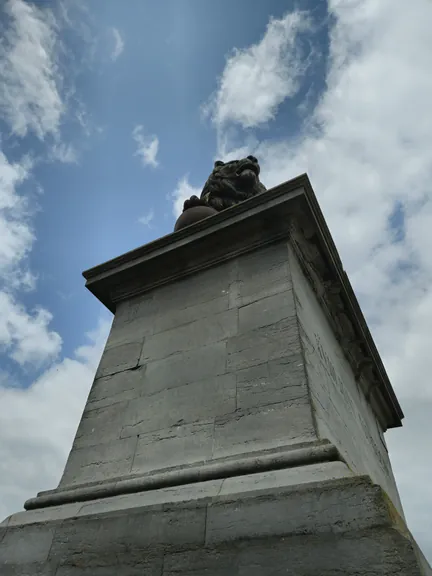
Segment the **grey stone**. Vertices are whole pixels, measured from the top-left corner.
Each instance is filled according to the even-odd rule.
[[[125,437],[142,434],[153,431],[165,429],[175,425],[180,425],[211,418],[235,411],[236,389],[235,375],[227,374],[210,379],[162,391],[162,392],[141,398],[133,402],[132,415],[124,422],[128,422],[123,428],[121,436]]]
[[[136,402],[136,400],[119,402],[111,405],[95,409],[85,410],[77,431],[72,450],[79,448],[98,445],[119,440],[122,428],[132,418],[133,412],[133,406]]]
[[[352,477],[353,473],[349,469],[345,463],[336,461],[334,462],[326,462],[277,470],[256,473],[243,476],[238,476],[225,479],[217,496],[249,495],[253,493],[259,494],[259,492],[292,486],[305,486],[311,483],[321,483],[330,480]]]
[[[166,284],[158,288],[154,292],[154,296],[158,309],[158,314],[166,314],[185,309],[190,309],[191,313],[193,308],[208,304],[210,308],[214,305],[214,301],[229,294],[229,287],[236,277],[236,265],[234,261],[227,261],[207,269],[202,270],[196,275],[192,275],[180,280]]]
[[[140,363],[144,363],[151,360],[155,360],[168,357],[173,354],[202,347],[216,342],[225,340],[230,337],[236,335],[238,328],[238,315],[237,310],[228,310],[219,314],[199,319],[187,324],[154,335],[146,339],[143,348]]]
[[[63,522],[56,530],[50,554],[50,559],[65,564],[87,567],[133,566],[144,562],[148,557],[164,550],[200,546],[204,544],[206,508],[202,507],[187,508],[180,506],[167,510],[160,506],[147,511],[130,510],[127,514],[121,513],[114,515],[96,515]]]
[[[9,527],[20,526],[22,527],[28,524],[38,524],[42,525],[46,522],[52,522],[77,516],[82,506],[82,502],[76,502],[71,504],[66,504],[59,506],[51,506],[48,508],[44,508],[28,511],[24,511],[13,514],[9,519]]]
[[[53,523],[47,525],[42,523],[32,525],[8,527],[4,536],[1,542],[0,555],[0,573],[2,564],[14,564],[18,565],[23,564],[38,563],[42,563],[46,561],[52,544],[55,527]]]
[[[143,554],[142,560],[138,560],[133,566],[128,566],[123,563],[115,565],[105,566],[100,566],[94,565],[89,567],[82,564],[78,565],[61,565],[54,576],[112,576],[116,575],[123,576],[162,576],[162,571],[163,559],[162,554],[153,558],[149,555]]]
[[[229,370],[238,370],[266,362],[275,359],[293,355],[301,352],[300,340],[296,316],[282,320],[271,325],[256,329],[247,333],[243,333],[229,339],[227,343],[227,366]]]
[[[146,366],[142,366],[137,369],[125,370],[103,378],[99,378],[94,381],[87,402],[86,411],[103,407],[120,402],[133,399],[138,397],[143,393],[145,373]]]
[[[169,509],[175,504],[181,504],[183,503],[189,507],[200,506],[205,504],[220,493],[223,482],[223,480],[212,480],[209,481],[166,488],[136,493],[122,495],[114,497],[95,500],[88,503],[83,503],[79,515],[82,516],[90,516],[115,513],[116,514],[122,512],[126,514],[137,513],[141,511]]]
[[[226,373],[226,342],[218,342],[214,344],[193,350],[176,354],[164,359],[152,362],[148,362],[146,366],[146,374],[144,386],[144,394],[149,395],[164,390],[191,383],[193,383]]]
[[[239,308],[239,329],[240,333],[248,332],[252,330],[273,324],[285,318],[295,317],[296,313],[294,299],[292,290],[284,291],[280,293],[260,299],[248,305]]]
[[[390,523],[387,509],[382,500],[382,493],[379,488],[359,479],[344,479],[317,486],[305,487],[294,489],[280,489],[256,496],[239,495],[235,499],[231,495],[219,496],[218,500],[209,506],[207,515],[206,544],[212,545],[247,538],[256,538],[324,532],[343,532],[355,529],[359,530]]]
[[[117,304],[113,324],[113,330],[119,329],[124,326],[129,326],[138,320],[142,320],[141,325],[143,331],[151,333],[152,319],[159,313],[158,305],[155,300],[155,292],[148,292],[142,295],[128,299]]]
[[[100,378],[112,374],[137,367],[141,353],[142,347],[142,342],[132,342],[134,343],[123,344],[106,349],[103,354],[98,368],[96,374],[96,378]]]
[[[328,439],[335,444],[351,468],[359,474],[367,474],[389,494],[399,513],[403,515],[402,507],[391,468],[387,450],[381,439],[381,427],[362,391],[323,311],[312,288],[303,273],[293,250],[289,247],[289,254],[294,290],[298,304],[299,332],[304,351],[309,388],[319,437]]]
[[[0,570],[1,576],[57,576],[57,564],[48,561],[40,563],[33,562],[24,564],[2,564],[1,559],[1,550],[0,552]]]
[[[238,272],[237,280],[230,286],[230,307],[240,307],[245,306],[262,299],[291,289],[291,282],[287,254],[287,244],[285,240],[276,244],[262,248],[246,255],[240,256],[237,260]]]
[[[139,436],[132,470],[133,473],[144,472],[203,461],[210,459],[212,454],[214,419],[178,426],[145,434]]]
[[[407,540],[396,531],[372,530],[368,532],[354,533],[350,536],[335,534],[307,535],[282,538],[247,540],[233,545],[167,554],[164,559],[164,567],[163,576],[231,576],[317,576],[340,576],[410,576],[423,574],[414,560]]]
[[[296,354],[291,356],[280,358],[244,369],[237,372],[237,408],[243,409],[288,401],[307,396],[308,392],[305,367],[302,354]]]
[[[199,319],[203,319],[223,312],[229,310],[229,301],[228,286],[221,290],[221,295],[214,298],[208,301],[198,303],[185,307],[183,303],[179,304],[176,299],[177,308],[173,306],[171,300],[164,301],[158,314],[154,319],[153,324],[153,333],[161,332],[175,328]],[[193,294],[193,288],[189,289]]]
[[[257,409],[238,410],[234,414],[230,414],[216,418],[213,457],[222,457],[245,453],[249,451],[262,450],[316,440],[316,436],[309,401],[305,398],[293,401],[270,405]]]
[[[127,438],[81,448],[77,448],[72,451],[66,465],[60,484],[60,486],[82,484],[80,483],[98,482],[119,477],[130,474],[138,438]]]

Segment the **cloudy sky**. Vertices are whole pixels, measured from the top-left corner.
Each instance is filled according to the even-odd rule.
[[[215,160],[252,153],[260,159],[263,182],[269,187],[307,171],[407,418],[404,427],[386,435],[409,526],[432,562],[431,511],[432,388],[430,384],[432,340],[432,113],[432,1],[396,2],[392,0],[265,0],[192,0],[79,2],[6,0],[0,6],[0,381],[0,518],[21,509],[25,499],[58,483],[112,318],[85,289],[81,271],[170,232],[185,196],[199,192]]]

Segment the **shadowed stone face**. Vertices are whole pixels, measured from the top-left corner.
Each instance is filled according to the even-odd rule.
[[[184,210],[198,206],[206,205],[211,207],[218,211],[228,208],[236,204],[260,193],[266,190],[265,186],[259,181],[260,167],[256,158],[252,156],[239,160],[235,160],[228,162],[216,161],[213,170],[203,188],[200,198],[193,196],[184,202]]]

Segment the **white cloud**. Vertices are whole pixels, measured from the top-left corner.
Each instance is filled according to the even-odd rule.
[[[138,222],[144,225],[144,226],[151,227],[150,225],[154,218],[154,210],[152,209],[143,216],[139,218]]]
[[[432,434],[422,407],[432,402],[429,359],[432,345],[432,261],[430,246],[432,242],[432,196],[430,185],[432,178],[432,117],[429,110],[432,97],[432,38],[429,24],[432,18],[432,4],[426,0],[415,0],[410,4],[379,0],[348,1],[334,0],[328,4],[335,23],[331,31],[330,56],[325,90],[301,133],[278,141],[265,140],[255,144],[252,151],[260,159],[263,183],[270,187],[304,172],[308,173],[346,268],[370,325],[402,407],[407,406],[405,428],[387,434],[394,469],[409,525],[427,555],[432,559],[432,545],[429,534],[429,519],[423,511],[432,507],[432,493],[426,479],[432,475],[432,465],[417,449],[432,444]],[[263,102],[258,114],[252,104],[248,116],[243,116],[238,104],[244,92],[231,72],[233,64],[229,59],[222,77],[230,86],[222,84],[225,96],[238,90],[239,97],[219,97],[214,117],[221,122],[227,119],[241,126],[248,126],[273,116],[277,105],[290,94]],[[259,45],[240,61],[253,72],[261,65],[260,54],[263,48]],[[397,238],[390,220],[399,206],[403,214],[401,238]],[[279,64],[279,56],[267,52],[269,70]],[[266,42],[272,44],[271,33],[278,39],[278,27],[267,30]],[[247,95],[251,102],[261,95],[260,85]],[[224,137],[219,141],[226,145],[230,138]],[[292,57],[285,53],[288,63]],[[246,79],[250,72],[243,70]]]
[[[19,278],[24,278],[20,265],[28,254],[34,241],[34,235],[29,224],[27,216],[27,208],[25,199],[18,194],[16,189],[29,175],[30,163],[24,159],[19,163],[11,164],[0,150],[0,277],[3,282],[8,281],[16,285],[20,285]]]
[[[116,61],[123,51],[124,49],[124,41],[118,29],[116,28],[112,28],[111,31],[114,43],[114,46],[111,55],[111,60]]]
[[[0,519],[21,510],[25,500],[36,495],[38,491],[56,487],[60,479],[99,360],[109,329],[109,323],[103,321],[94,333],[88,335],[89,343],[77,349],[73,358],[66,358],[51,367],[27,389],[3,385],[7,377],[0,378],[0,404],[1,408],[0,429],[0,492],[2,496],[0,503]]]
[[[223,125],[229,122],[236,122],[247,128],[253,127],[273,119],[278,106],[288,97],[295,95],[300,85],[299,81],[306,67],[306,63],[298,44],[298,35],[308,29],[310,24],[305,14],[300,12],[292,12],[279,20],[271,19],[264,36],[260,42],[243,50],[237,50],[228,58],[216,93],[205,110],[212,113],[213,119],[217,125]]]
[[[21,365],[31,363],[34,368],[48,360],[55,358],[60,351],[62,342],[61,337],[55,332],[48,329],[53,316],[47,311],[41,308],[36,309],[32,315],[28,314],[22,305],[17,302],[11,295],[5,292],[0,292],[0,350],[4,349],[9,353],[10,357]]]
[[[50,11],[41,9],[22,0],[8,0],[3,8],[10,18],[0,46],[0,111],[14,133],[24,137],[30,129],[42,140],[46,134],[57,134],[64,108],[58,87],[60,76],[54,57],[56,40],[55,22]]]
[[[196,188],[190,185],[188,180],[188,176],[186,175],[179,181],[176,188],[172,194],[173,204],[173,214],[177,219],[183,211],[183,207],[184,201],[188,199],[193,195],[200,197],[201,192],[203,188]]]
[[[155,136],[144,136],[143,131],[143,125],[137,125],[132,132],[132,136],[137,145],[137,149],[135,155],[140,157],[143,165],[149,165],[155,167],[157,167],[159,163],[156,158],[159,148],[159,139]]]

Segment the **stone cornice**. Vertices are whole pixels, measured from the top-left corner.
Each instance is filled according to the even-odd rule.
[[[220,213],[127,253],[83,273],[87,288],[113,313],[118,302],[198,271],[280,239],[290,238],[301,264],[315,291],[360,385],[378,417],[383,429],[400,426],[403,415],[350,283],[346,274],[308,178],[304,174]]]

